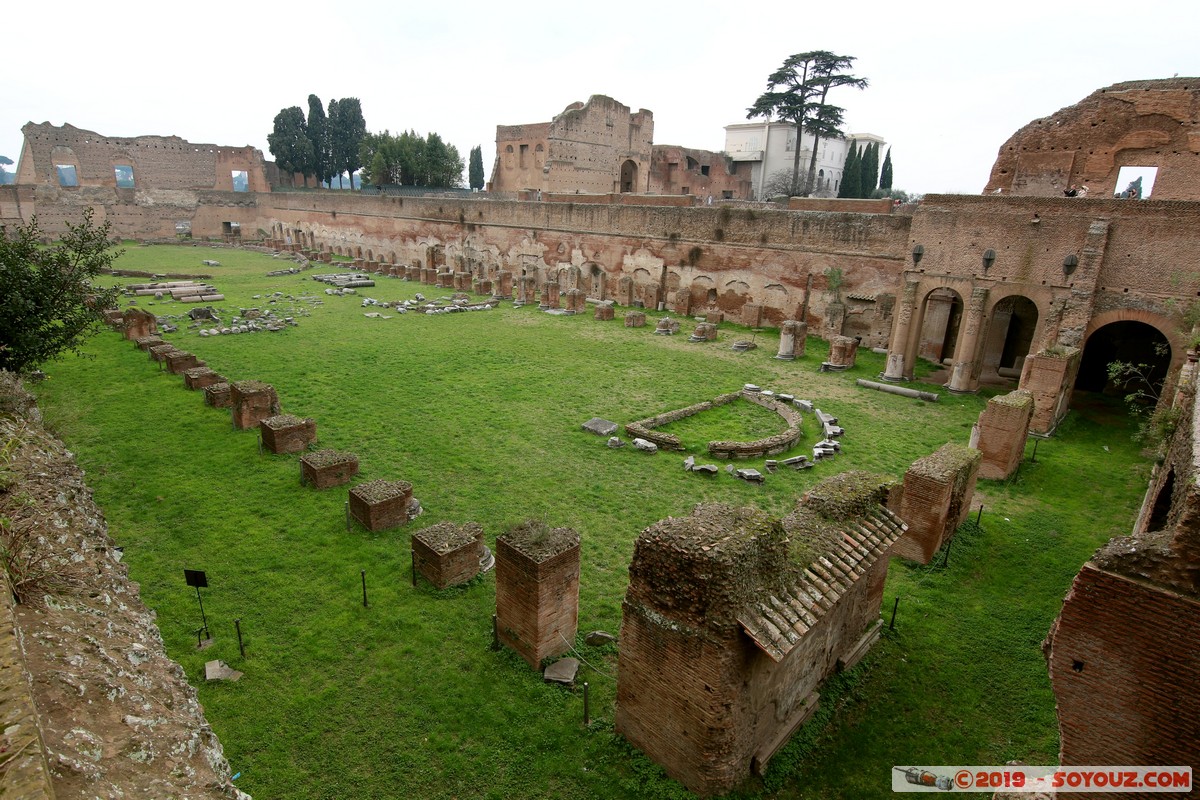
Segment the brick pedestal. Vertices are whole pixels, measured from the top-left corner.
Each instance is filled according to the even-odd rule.
[[[151,348],[165,344],[164,340],[157,335],[150,335],[139,337],[133,340],[136,347],[148,353]]]
[[[182,374],[186,371],[200,367],[204,367],[205,363],[193,354],[185,351],[176,350],[167,354],[165,360],[166,366],[168,371],[173,374]]]
[[[599,304],[595,306],[594,319],[600,321],[612,321],[615,317],[615,311],[612,305],[606,304]]]
[[[260,429],[264,448],[275,454],[281,454],[301,452],[316,441],[316,426],[314,420],[301,418],[285,414],[270,417],[260,422]]]
[[[259,423],[268,418],[280,414],[280,406],[274,388],[268,384],[257,381],[239,381],[230,384],[230,405],[233,424],[236,429],[243,430],[258,427]]]
[[[231,385],[226,382],[220,382],[204,387],[205,404],[217,408],[229,408],[231,405]]]
[[[123,327],[122,334],[126,340],[133,340],[158,333],[157,321],[155,315],[145,309],[132,308],[123,313]]]
[[[979,451],[953,443],[948,443],[936,452],[913,463],[905,474],[899,515],[908,526],[908,531],[893,547],[893,554],[927,565],[943,543],[952,537],[969,512],[981,458]]]
[[[980,451],[982,456],[978,477],[994,480],[1005,480],[1016,472],[1023,457],[1033,410],[1032,394],[1028,391],[1018,390],[1005,395],[991,398],[977,422],[971,445]]]
[[[1052,434],[1069,409],[1070,395],[1080,366],[1082,351],[1074,347],[1064,347],[1053,350],[1045,350],[1027,357],[1022,372],[1019,388],[1032,392],[1034,408],[1029,430],[1038,434]]]
[[[302,455],[300,459],[302,485],[310,485],[317,489],[326,489],[346,483],[359,472],[359,462],[354,454],[343,453],[330,449],[325,449]]]
[[[838,371],[850,369],[855,365],[858,343],[856,339],[838,335],[830,337],[830,349],[829,358],[825,365],[832,370]]]
[[[624,327],[637,328],[644,327],[646,323],[646,313],[638,311],[631,311],[626,313],[624,320]]]
[[[376,480],[353,487],[349,493],[350,515],[371,532],[377,532],[406,524],[415,515],[413,506],[412,485],[406,481]]]
[[[448,521],[424,529],[414,534],[411,543],[415,567],[421,575],[438,589],[443,589],[468,582],[479,574],[485,549],[483,527],[477,523],[469,522],[459,526]]]
[[[543,524],[530,521],[497,538],[496,547],[496,598],[497,630],[500,641],[520,654],[535,670],[540,669],[541,660],[567,653],[577,632],[580,565],[580,539],[576,532],[567,528],[550,529]]]
[[[582,314],[586,313],[586,293],[578,289],[571,289],[566,294],[566,303],[565,310],[571,314]]]
[[[198,390],[203,389],[211,385],[225,382],[225,378],[206,366],[186,370],[183,374],[184,378],[185,387],[190,390]]]
[[[151,360],[158,362],[163,362],[169,354],[178,351],[174,345],[164,343],[163,344],[150,347],[147,351]]]

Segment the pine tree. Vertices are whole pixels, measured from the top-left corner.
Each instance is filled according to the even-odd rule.
[[[866,145],[861,175],[862,190],[859,197],[866,198],[871,197],[878,183],[879,166],[878,147],[878,142],[871,142]]]
[[[879,183],[879,188],[886,191],[891,191],[893,182],[893,171],[889,148],[887,152],[881,169]]]

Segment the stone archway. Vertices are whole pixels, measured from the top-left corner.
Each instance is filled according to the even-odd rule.
[[[1025,359],[1034,348],[1037,341],[1041,314],[1035,301],[1023,295],[1013,294],[999,299],[991,308],[987,336],[981,356],[982,364],[982,377],[986,380],[1006,380],[1019,379]]]
[[[631,193],[637,191],[638,181],[638,168],[636,163],[632,159],[628,159],[621,164],[620,179],[620,193]]]
[[[921,325],[917,343],[917,356],[940,365],[956,357],[956,346],[959,329],[963,318],[964,302],[960,294],[952,288],[942,286],[933,289],[927,293],[921,303],[920,316]]]
[[[1142,392],[1154,397],[1160,396],[1172,371],[1173,363],[1173,348],[1167,336],[1154,325],[1136,319],[1113,320],[1096,328],[1087,337],[1074,387],[1078,391],[1089,391],[1122,396]],[[1145,365],[1145,369],[1138,369],[1139,377],[1132,380],[1114,380],[1109,377],[1108,366],[1117,361],[1133,365]]]

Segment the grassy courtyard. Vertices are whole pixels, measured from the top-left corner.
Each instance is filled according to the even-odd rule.
[[[360,301],[442,296],[446,291],[384,277],[354,297],[329,297],[311,274],[265,277],[288,262],[238,250],[128,245],[119,268],[208,274],[227,300],[217,308],[276,308],[299,323],[281,332],[200,338],[186,323],[164,338],[233,380],[259,379],[276,387],[284,412],[316,419],[320,445],[358,454],[362,479],[407,479],[426,510],[411,530],[444,520],[482,523],[490,546],[506,528],[530,517],[578,530],[583,540],[578,649],[591,690],[592,724],[584,728],[581,692],[548,685],[513,653],[490,651],[495,578],[490,574],[446,592],[411,582],[408,529],[372,534],[344,522],[345,487],[320,492],[299,485],[298,457],[259,454],[257,433],[233,431],[230,419],[111,331],[90,341],[86,354],[45,365],[51,379],[36,386],[47,421],[76,454],[174,658],[185,666],[243,789],[257,798],[685,797],[689,795],[612,731],[617,649],[584,645],[588,630],[618,631],[633,541],[644,527],[704,500],[752,505],[783,515],[812,483],[843,469],[866,469],[900,477],[911,462],[949,441],[965,443],[987,396],[948,396],[933,404],[860,389],[853,380],[881,372],[883,356],[864,351],[849,373],[819,373],[827,345],[811,338],[804,359],[776,362],[777,334],[757,333],[758,349],[738,354],[728,346],[751,332],[723,324],[719,342],[689,345],[686,335],[656,336],[649,327],[540,313],[535,307],[428,316],[360,306]],[[1100,403],[1072,415],[1008,483],[980,481],[974,505],[984,504],[980,525],[964,525],[944,567],[892,562],[885,594],[885,620],[900,597],[896,623],[859,667],[826,685],[819,714],[738,797],[887,797],[892,765],[1053,763],[1058,749],[1054,707],[1040,646],[1075,572],[1100,543],[1128,531],[1149,475],[1122,410]],[[681,454],[613,450],[579,426],[594,415],[624,423],[710,399],[749,382],[812,400],[846,427],[843,455],[807,471],[770,474],[763,486],[685,473]],[[750,439],[775,433],[783,422],[751,404],[737,404],[671,426],[702,463],[707,439]],[[205,569],[204,604],[215,645],[195,650],[199,611],[182,569]],[[204,683],[203,663],[217,657],[246,674],[238,683]],[[184,315],[191,306],[140,298],[156,314]],[[799,448],[805,454],[818,437],[810,417]],[[240,618],[247,656],[239,655],[233,620]],[[361,576],[365,569],[370,605],[363,606]]]

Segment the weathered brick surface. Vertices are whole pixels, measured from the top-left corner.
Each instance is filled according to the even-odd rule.
[[[200,390],[217,383],[223,383],[226,379],[209,367],[203,366],[186,370],[183,372],[185,387],[190,390]]]
[[[231,385],[226,382],[220,382],[204,387],[205,403],[215,408],[229,408],[232,402],[231,397]]]
[[[130,308],[123,312],[123,335],[126,340],[134,340],[159,333],[155,315],[147,310],[136,308]]]
[[[259,424],[264,447],[271,453],[280,454],[301,452],[316,441],[316,420],[296,417],[292,415],[277,415],[262,420]]]
[[[1081,349],[1071,347],[1029,355],[1025,362],[1021,380],[1021,388],[1031,393],[1033,398],[1033,410],[1029,426],[1032,433],[1049,434],[1053,432],[1069,409],[1070,394],[1081,363]]]
[[[325,489],[346,483],[359,472],[359,461],[355,455],[326,449],[302,455],[300,460],[302,484],[310,485],[317,489]]]
[[[167,354],[164,360],[168,371],[173,374],[182,374],[187,371],[200,367],[204,367],[206,364],[195,355],[189,352],[178,350]]]
[[[566,653],[574,641],[578,626],[580,549],[578,533],[561,528],[553,531],[554,545],[547,551],[526,553],[529,547],[522,539],[511,532],[500,536],[496,543],[496,600],[497,630],[500,641],[517,652],[535,669],[540,669],[541,660]]]
[[[148,336],[138,337],[133,340],[136,346],[140,349],[147,352],[153,347],[162,345],[166,343],[158,335],[146,335]]]
[[[597,304],[594,313],[594,319],[598,321],[609,321],[615,319],[615,311],[612,305],[606,304]]]
[[[819,684],[839,666],[860,657],[875,635],[887,566],[886,551],[903,530],[900,521],[880,507],[887,481],[861,473],[846,473],[815,489],[783,523],[760,511],[714,504],[698,506],[689,517],[669,518],[645,529],[636,541],[622,616],[615,729],[692,791],[704,796],[727,792],[746,779],[753,769],[762,772],[775,752],[816,709]],[[821,589],[786,573],[793,558],[807,564]],[[828,509],[845,502],[842,514],[829,516]]]
[[[410,519],[410,504],[412,500],[412,485],[406,481],[397,481],[375,480],[352,488],[349,493],[349,508],[351,516],[371,532],[386,530],[406,524]]]
[[[927,564],[943,543],[952,537],[969,512],[981,458],[979,451],[948,442],[936,452],[913,463],[905,474],[899,515],[908,526],[907,534],[892,547],[895,555]]]
[[[1000,396],[991,398],[977,421],[977,435],[971,446],[982,453],[978,477],[994,480],[1005,480],[1016,472],[1023,457],[1033,410],[1032,394],[1024,390],[1019,390]]]
[[[624,323],[625,327],[644,327],[646,323],[646,316],[644,312],[638,311],[630,311],[626,313]]]
[[[985,191],[1058,197],[1071,185],[1089,187],[1089,197],[1109,197],[1127,187],[1116,185],[1121,165],[1158,166],[1152,196],[1164,199],[1195,199],[1200,177],[1200,135],[1195,131],[1200,105],[1200,85],[1193,77],[1159,80],[1118,83],[1099,90],[1078,103],[1026,125],[1001,146]]]
[[[439,589],[466,583],[479,574],[484,550],[484,532],[481,525],[470,522],[460,525],[450,522],[442,522],[417,532],[413,535],[411,545],[417,570],[427,580]]]
[[[1077,576],[1046,642],[1048,667],[1057,705],[1061,742],[1061,765],[1187,765],[1200,769],[1200,656],[1200,600],[1155,584],[1109,572],[1089,562]],[[1111,795],[1095,794],[1097,800]]]
[[[268,384],[257,381],[238,381],[230,384],[230,402],[232,422],[236,429],[243,430],[258,427],[263,420],[279,414],[280,410],[279,402],[274,388]]]

